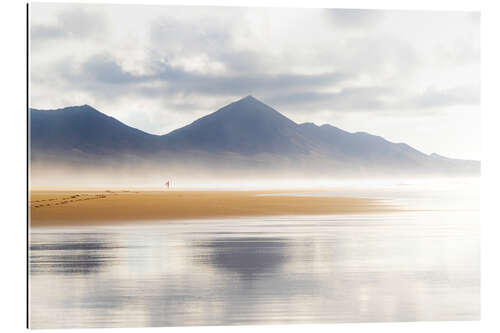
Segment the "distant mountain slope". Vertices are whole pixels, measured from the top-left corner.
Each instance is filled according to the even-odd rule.
[[[298,125],[280,113],[251,96],[248,96],[222,108],[215,112],[203,117],[184,127],[176,130],[164,136],[165,140],[169,146],[177,150],[195,150],[213,152],[231,152],[245,155],[263,153],[286,154],[307,153],[313,148],[308,139],[303,136]]]
[[[297,124],[274,109],[268,106],[251,96],[247,96],[191,123],[191,124],[163,136],[167,146],[178,151],[227,152],[240,154],[248,157],[261,154],[271,154],[278,157],[290,157],[309,159],[313,162],[323,159],[334,166],[348,168],[353,166],[365,169],[372,168],[388,168],[395,169],[402,168],[414,170],[419,168],[432,169],[439,168],[439,161],[403,143],[392,143],[381,137],[362,132],[351,133],[329,125],[318,126],[312,123]]]
[[[329,125],[317,126],[311,123],[297,124],[277,111],[251,96],[247,96],[216,111],[164,136],[165,140],[170,147],[182,150],[225,151],[248,155],[263,153],[271,153],[280,155],[299,154],[321,154],[339,158],[388,158],[400,154],[414,154],[420,158],[428,156],[404,144],[394,144],[380,137],[371,135],[367,133],[350,133]]]
[[[99,163],[102,159],[122,161],[124,157],[140,158],[143,163],[177,163],[178,167],[194,164],[206,169],[221,168],[251,169],[256,167],[274,169],[282,167],[306,171],[317,170],[334,173],[349,172],[373,173],[381,171],[387,172],[479,174],[480,162],[450,159],[436,154],[427,155],[403,143],[393,143],[381,137],[362,132],[351,133],[329,125],[318,126],[312,123],[298,124],[251,96],[247,96],[195,121],[188,125],[161,136],[150,134],[128,126],[86,105],[55,110],[30,110],[30,128],[32,160],[46,157],[64,160],[85,159],[86,163]]]
[[[392,161],[395,159],[403,160],[406,158],[414,162],[428,157],[427,155],[403,143],[393,143],[379,136],[372,135],[364,132],[351,133],[330,125],[317,126],[314,124],[306,123],[300,125],[303,131],[305,131],[310,139],[317,141],[324,151],[328,153],[333,154],[340,158],[372,160],[382,162],[383,160]]]
[[[115,155],[121,153],[138,153],[153,152],[159,149],[161,143],[158,137],[128,126],[115,119],[104,114],[87,105],[83,105],[54,110],[42,110],[30,109],[30,131],[31,147],[35,152],[44,151],[78,151],[84,153],[101,155],[102,154]]]

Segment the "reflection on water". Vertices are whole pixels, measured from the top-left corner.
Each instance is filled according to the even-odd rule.
[[[439,320],[479,320],[479,213],[475,201],[469,200],[454,210],[449,209],[449,198],[434,194],[429,209],[398,213],[333,216],[306,216],[171,222],[159,225],[121,226],[56,229],[48,228],[32,229],[30,242],[31,326],[35,328],[86,327],[118,327],[241,324]],[[421,208],[422,200],[413,203]]]
[[[226,238],[216,239],[205,242],[198,246],[200,253],[206,253],[203,257],[207,259],[199,261],[208,263],[218,268],[237,273],[243,278],[251,280],[260,275],[277,271],[285,261],[286,257],[286,248],[287,244],[286,239],[280,238],[248,238],[243,237],[239,238]]]
[[[41,233],[31,239],[30,246],[30,274],[46,273],[77,274],[89,274],[97,271],[108,262],[113,258],[103,256],[104,250],[113,248],[112,244],[106,242],[93,234],[73,233],[65,234],[64,238],[60,238],[61,233]]]

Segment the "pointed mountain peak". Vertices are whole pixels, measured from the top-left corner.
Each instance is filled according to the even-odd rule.
[[[267,105],[254,97],[251,95],[247,95],[249,96],[244,97],[239,100],[238,100],[234,103],[246,103],[250,104],[250,103],[254,104],[258,104]]]
[[[210,115],[233,114],[245,114],[245,117],[252,115],[256,117],[272,117],[275,119],[279,118],[279,119],[294,123],[292,121],[270,106],[264,103],[251,95],[247,96],[229,104]]]
[[[242,100],[249,100],[247,101],[254,100],[258,100],[251,95],[247,95],[247,96],[241,99]]]
[[[284,117],[284,116],[272,107],[266,104],[260,100],[251,95],[242,98],[236,101],[231,103],[220,109],[220,110],[229,109],[233,110],[237,110],[241,112],[252,112],[261,111],[259,112],[265,111],[278,114]]]

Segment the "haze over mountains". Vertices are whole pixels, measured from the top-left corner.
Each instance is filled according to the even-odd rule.
[[[53,110],[42,110],[30,109],[31,167],[39,177],[44,174],[42,170],[62,168],[91,168],[95,170],[147,170],[151,173],[158,172],[200,174],[210,175],[239,174],[243,175],[265,173],[271,175],[299,175],[303,177],[391,176],[452,175],[479,175],[481,162],[451,159],[435,154],[427,155],[403,143],[390,142],[381,137],[362,132],[351,133],[330,125],[318,126],[312,123],[298,124],[251,96],[247,96],[166,135],[152,135],[126,125],[86,105]]]

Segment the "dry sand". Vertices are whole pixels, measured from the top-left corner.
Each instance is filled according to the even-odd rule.
[[[316,215],[383,212],[394,210],[375,199],[336,197],[298,196],[278,196],[288,191],[182,191],[178,190],[162,191],[51,191],[30,191],[30,221],[32,227],[55,226],[69,226],[78,225],[131,223],[149,221],[254,216],[291,215]],[[274,194],[269,196],[258,194]]]

